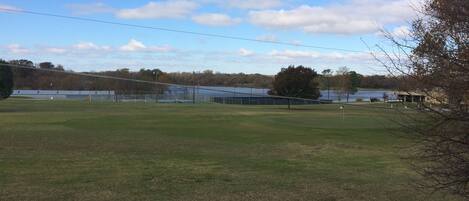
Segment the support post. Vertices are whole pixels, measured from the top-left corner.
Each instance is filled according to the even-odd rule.
[[[195,104],[195,86],[193,86],[193,95],[192,100],[193,98],[193,104]]]

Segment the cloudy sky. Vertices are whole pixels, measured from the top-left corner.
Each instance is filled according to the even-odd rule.
[[[371,46],[377,44],[386,47],[386,41],[380,34],[381,28],[391,32],[397,37],[405,37],[408,32],[408,24],[415,15],[414,9],[421,0],[339,0],[335,1],[319,0],[156,0],[151,1],[141,0],[126,1],[108,0],[97,1],[89,0],[64,1],[52,0],[45,1],[29,0],[0,0],[0,20],[2,24],[0,43],[1,58],[6,60],[24,58],[35,62],[50,61],[63,65],[68,69],[80,71],[97,71],[127,67],[135,70],[141,68],[160,68],[166,71],[198,71],[209,69],[221,72],[236,72],[274,74],[282,67],[289,65],[306,65],[320,71],[326,68],[336,69],[344,65],[363,74],[380,74],[385,73],[368,52],[367,44]],[[225,35],[267,41],[289,43],[294,45],[284,45],[225,39],[195,35],[88,22],[18,13],[7,12],[1,9],[12,9],[95,19],[130,24],[220,35]],[[298,46],[294,44],[352,50],[347,51]]]

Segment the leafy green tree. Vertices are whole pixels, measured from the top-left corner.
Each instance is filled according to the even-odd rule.
[[[8,98],[12,94],[13,90],[13,74],[11,68],[11,67],[4,65],[1,64],[8,64],[8,63],[2,60],[0,60],[0,100]]]
[[[294,66],[290,66],[287,68],[282,68],[280,72],[275,76],[273,83],[273,87],[271,91],[269,91],[270,94],[275,95],[294,97],[313,99],[318,99],[320,96],[319,85],[316,79],[319,75],[314,70],[310,68],[304,67],[300,65],[296,67]]]
[[[348,74],[349,78],[350,76],[349,90],[350,94],[355,94],[360,86],[361,82],[361,75],[354,71],[350,71]]]

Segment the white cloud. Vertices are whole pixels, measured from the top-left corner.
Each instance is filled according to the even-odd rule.
[[[131,52],[138,51],[146,49],[146,46],[141,42],[134,39],[131,39],[128,44],[124,45],[120,47],[120,50],[125,51],[129,51]]]
[[[7,45],[6,48],[8,51],[9,52],[15,54],[26,54],[32,52],[29,49],[25,48],[18,44],[9,44],[11,45]]]
[[[292,44],[295,45],[303,45],[302,41],[297,40],[293,40],[289,42]]]
[[[67,51],[67,49],[61,48],[51,47],[49,48],[45,48],[45,51],[49,53],[60,54],[66,53]]]
[[[186,16],[193,12],[199,5],[193,1],[183,0],[171,0],[173,1],[165,0],[167,1],[150,2],[142,7],[130,9],[125,9],[119,10],[116,14],[117,17],[127,19],[151,19],[172,18],[181,18]]]
[[[74,14],[81,15],[87,15],[99,13],[112,13],[116,11],[116,9],[112,8],[112,7],[100,2],[95,2],[97,3],[81,4],[70,4],[66,6],[67,8],[71,9]]]
[[[391,35],[397,38],[405,38],[409,36],[410,36],[411,32],[409,27],[407,26],[399,26],[392,30]]]
[[[270,56],[280,59],[286,59],[305,58],[316,58],[320,55],[319,54],[318,52],[311,51],[307,51],[289,50],[280,51],[276,50],[274,50],[267,54]]]
[[[313,51],[290,50],[286,49],[288,50],[277,51],[279,50],[273,50],[267,54],[269,56],[277,59],[286,60],[299,60],[303,61],[304,60],[306,61],[312,59],[325,60],[329,60],[331,61],[343,59],[344,60],[358,60],[356,61],[365,60],[372,60],[373,58],[372,54],[366,53],[346,53],[332,52],[324,53]]]
[[[278,7],[282,5],[282,1],[280,0],[225,0],[227,1],[223,1],[223,5],[230,7],[242,9],[265,9],[274,8]]]
[[[76,56],[80,57],[85,56],[89,56],[120,55],[120,53],[125,53],[125,55],[129,55],[126,53],[173,53],[177,50],[169,45],[157,45],[159,46],[146,45],[140,41],[134,39],[130,39],[128,43],[119,47],[116,47],[104,45],[97,45],[91,42],[82,42],[72,45],[65,46],[41,45],[37,46],[33,48],[27,48],[22,46],[18,44],[12,44],[1,47],[3,49],[9,54],[33,55],[37,56],[51,54],[57,55],[62,54],[69,56]]]
[[[170,52],[176,49],[174,49],[174,48],[168,45],[165,45],[161,46],[151,46],[147,48],[147,51],[154,52]]]
[[[197,23],[205,25],[214,26],[227,26],[237,24],[241,22],[241,19],[239,18],[232,18],[229,16],[224,14],[214,13],[206,13],[208,14],[203,14],[195,16],[191,19]]]
[[[277,42],[277,38],[276,36],[271,34],[266,34],[268,35],[263,35],[256,37],[256,41],[257,40],[272,42]]]
[[[23,9],[18,8],[17,7],[4,4],[0,4],[0,12],[11,12],[7,10],[19,11]]]
[[[113,49],[109,46],[99,46],[91,42],[81,42],[72,46],[74,47],[73,48],[77,50],[110,50]]]
[[[392,37],[396,39],[404,39],[410,36],[411,35],[411,31],[409,27],[410,26],[402,25],[404,26],[399,26],[392,29],[391,30],[387,29],[381,30],[375,33],[376,36],[385,37],[385,38],[390,37]]]
[[[129,44],[124,45],[119,48],[121,51],[132,52],[169,52],[173,50],[175,49],[168,45],[158,46],[151,46],[147,47],[146,45],[139,41],[134,39],[132,39],[127,43]]]
[[[315,6],[303,5],[290,10],[272,10],[250,11],[249,16],[250,22],[257,25],[270,28],[287,29],[300,29],[308,33],[323,33],[350,34],[369,33],[376,32],[379,28],[391,23],[402,23],[411,18],[416,14],[414,8],[410,5],[419,5],[420,0],[350,0],[343,4],[335,4],[327,6]]]
[[[99,47],[93,43],[89,42],[82,42],[80,43],[79,43],[75,45],[74,44],[74,48],[82,50],[94,49],[98,49]]]
[[[239,55],[245,57],[249,56],[253,56],[255,53],[253,51],[243,48],[242,47],[239,51]]]

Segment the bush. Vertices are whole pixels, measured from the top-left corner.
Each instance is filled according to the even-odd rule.
[[[381,100],[378,98],[370,98],[370,102],[378,102]]]

